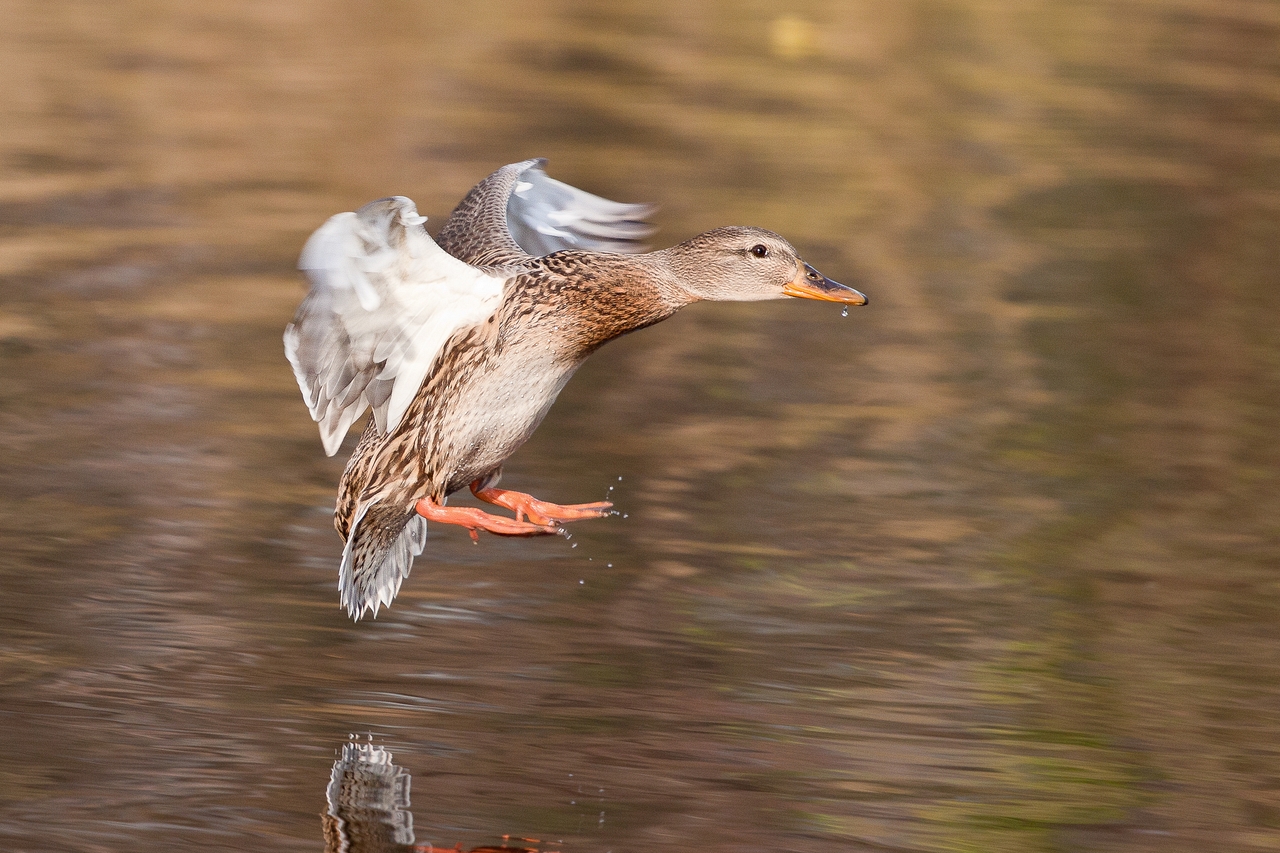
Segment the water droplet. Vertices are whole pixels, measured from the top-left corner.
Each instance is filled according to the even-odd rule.
[[[584,585],[585,583],[585,579],[580,579],[579,583],[581,584],[579,585]]]
[[[571,545],[571,549],[578,547],[578,543],[574,543]]]
[[[622,476],[619,476],[617,479],[618,482],[621,482],[623,478]]]
[[[611,563],[607,563],[607,567],[610,568],[614,567],[613,566],[613,564]]]
[[[847,317],[849,312],[848,306],[846,305],[842,307],[842,317]]]
[[[627,513],[623,513],[622,517],[625,519],[629,517]]]

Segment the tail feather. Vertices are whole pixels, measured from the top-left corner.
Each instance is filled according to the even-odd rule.
[[[381,606],[389,606],[411,569],[414,557],[422,553],[426,539],[426,520],[410,508],[379,504],[376,498],[360,506],[351,525],[340,568],[339,581],[340,601],[352,618],[358,620],[367,609],[376,617]]]

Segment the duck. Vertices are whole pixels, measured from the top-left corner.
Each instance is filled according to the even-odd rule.
[[[367,411],[372,412],[340,478],[334,525],[344,542],[338,580],[340,604],[354,620],[389,607],[425,547],[428,522],[462,526],[476,541],[480,531],[508,537],[562,533],[562,524],[609,516],[610,501],[560,505],[498,486],[504,464],[534,432],[571,376],[596,349],[616,338],[660,322],[693,302],[799,298],[862,306],[868,302],[864,293],[826,277],[801,259],[793,245],[771,230],[741,226],[715,228],[664,250],[646,251],[654,205],[613,202],[551,178],[541,157],[501,167],[471,189],[432,239],[412,199],[395,195],[331,217],[306,240],[298,264],[311,286],[284,334],[285,352],[328,456],[337,454],[349,429]],[[464,487],[482,502],[508,511],[511,516],[446,502]]]

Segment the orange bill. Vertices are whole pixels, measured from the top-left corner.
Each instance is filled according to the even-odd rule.
[[[793,297],[836,302],[858,306],[867,304],[867,297],[857,290],[829,279],[825,277],[810,265],[802,263],[802,267],[795,278],[783,287],[783,293]]]

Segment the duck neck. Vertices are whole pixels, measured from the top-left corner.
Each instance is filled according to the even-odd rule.
[[[715,231],[702,234],[670,248],[650,253],[644,257],[655,267],[661,270],[673,291],[683,300],[682,305],[705,300],[719,301],[726,298],[717,286],[722,277],[714,262],[714,254],[706,251],[716,233]]]
[[[541,287],[552,292],[532,295],[535,306],[555,305],[556,309],[537,320],[539,326],[551,322],[571,357],[584,358],[607,341],[666,319],[682,307],[696,300],[656,253],[645,255],[608,255],[564,250],[541,259],[547,271],[553,273]]]

